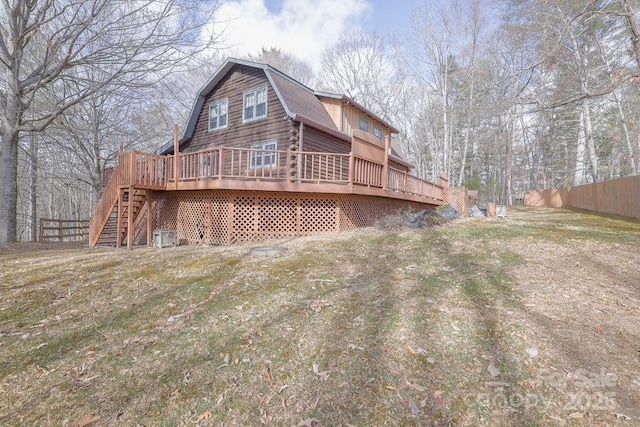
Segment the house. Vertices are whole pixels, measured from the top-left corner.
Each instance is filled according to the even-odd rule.
[[[446,177],[442,176],[436,185],[409,174],[411,168],[392,139],[397,129],[347,96],[314,91],[268,65],[229,58],[199,92],[182,135],[174,128],[174,140],[159,148],[156,153],[122,152],[91,220],[90,229],[90,244],[150,244],[153,230],[174,230],[180,243],[228,244],[232,242],[329,232],[370,225],[383,215],[401,210],[433,208],[443,203],[443,188],[447,187]]]

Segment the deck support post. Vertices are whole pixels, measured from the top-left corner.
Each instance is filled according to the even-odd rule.
[[[122,227],[123,205],[123,199],[124,189],[119,187],[118,192],[117,210],[116,231],[116,248],[121,248],[121,235]]]
[[[127,225],[127,249],[131,250],[133,242],[133,215],[134,189],[131,185],[128,190],[129,191],[128,198],[128,207],[127,212],[128,210]]]
[[[152,233],[154,213],[155,205],[154,207],[153,191],[147,189],[146,193],[147,213],[147,246],[152,246]]]

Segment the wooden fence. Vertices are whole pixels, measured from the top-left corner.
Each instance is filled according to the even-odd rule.
[[[542,206],[558,208],[571,207],[592,211],[640,219],[640,175],[607,181],[565,188],[542,190],[530,190],[525,192],[524,202],[525,206]]]
[[[89,236],[89,220],[70,220],[50,219],[40,218],[39,242],[54,241],[60,242],[67,241],[79,241],[88,240]]]

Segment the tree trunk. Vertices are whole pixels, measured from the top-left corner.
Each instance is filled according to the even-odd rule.
[[[29,153],[29,206],[30,210],[29,215],[30,242],[37,242],[38,238],[37,222],[37,184],[38,162],[38,137],[36,132],[32,132],[30,136]]]
[[[584,184],[585,180],[585,175],[584,171],[586,143],[584,117],[584,113],[585,112],[581,111],[579,121],[578,138],[576,152],[575,170],[574,179],[573,185],[580,185]]]
[[[636,64],[640,71],[640,29],[635,18],[636,12],[631,0],[623,0],[625,15],[626,22],[629,29],[630,36],[632,45],[632,51],[635,58]]]
[[[0,245],[8,243],[15,242],[17,237],[17,213],[16,209],[17,205],[17,163],[18,153],[17,134],[15,137],[11,131],[12,130],[4,129],[1,136],[0,147]]]
[[[637,175],[638,173],[637,165],[635,157],[636,156],[633,148],[629,131],[627,124],[627,119],[622,105],[621,98],[618,94],[619,90],[617,89],[613,91],[614,98],[616,102],[617,107],[620,120],[621,120],[627,153],[629,157],[629,162],[631,170],[631,175]]]
[[[582,108],[584,119],[584,129],[585,141],[588,154],[589,158],[590,170],[592,177],[593,183],[598,181],[599,168],[597,155],[595,149],[593,137],[593,129],[591,120],[590,111],[587,99],[583,99],[582,104]]]

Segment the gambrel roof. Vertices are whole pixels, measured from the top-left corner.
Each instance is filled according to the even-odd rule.
[[[213,76],[199,91],[189,116],[187,124],[179,139],[180,145],[191,137],[195,129],[196,123],[207,96],[235,65],[239,65],[263,70],[267,78],[289,118],[296,121],[303,122],[306,126],[310,126],[346,141],[351,141],[348,136],[340,132],[313,90],[309,88],[269,65],[229,57]],[[169,142],[157,150],[157,154],[164,154],[171,150],[174,142]]]
[[[315,91],[269,65],[230,57],[215,73],[211,79],[200,89],[190,113],[187,124],[179,138],[180,145],[192,137],[198,118],[203,107],[206,97],[231,70],[234,66],[239,65],[263,70],[267,79],[272,87],[284,109],[289,119],[300,122],[347,142],[351,140],[349,136],[339,130],[320,100],[321,97],[339,99],[353,106],[386,126],[394,133],[398,133],[397,129],[387,122],[352,99],[344,95]],[[158,149],[156,153],[165,154],[173,149],[173,140]],[[401,154],[394,152],[394,156],[403,159]]]

